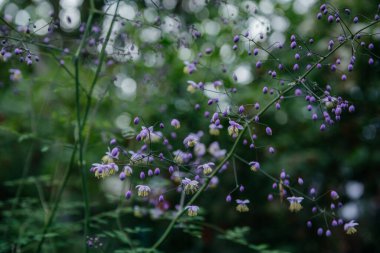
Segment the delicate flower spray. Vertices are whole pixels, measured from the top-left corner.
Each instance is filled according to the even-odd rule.
[[[345,114],[354,112],[355,108],[352,103],[333,93],[332,86],[319,84],[317,90],[310,73],[322,74],[326,70],[338,76],[337,83],[346,82],[355,68],[356,54],[345,62],[339,54],[340,50],[352,43],[359,43],[362,39],[361,35],[367,28],[377,24],[379,20],[375,20],[360,29],[352,30],[347,25],[341,26],[341,22],[347,22],[336,9],[327,4],[322,4],[316,16],[317,22],[327,22],[342,29],[342,34],[351,34],[325,43],[322,51],[315,52],[311,48],[315,42],[313,38],[307,42],[295,35],[291,35],[287,40],[267,47],[263,41],[267,35],[265,32],[253,35],[246,31],[239,31],[230,41],[234,51],[251,55],[257,74],[267,73],[270,85],[263,86],[260,100],[237,105],[223,103],[217,98],[204,97],[194,106],[194,110],[207,120],[207,124],[197,133],[186,132],[186,126],[178,119],[174,118],[167,122],[161,122],[149,127],[142,126],[135,138],[139,145],[137,150],[128,150],[120,147],[114,148],[107,152],[101,163],[94,163],[90,171],[98,178],[104,178],[119,172],[118,166],[123,167],[119,177],[122,181],[128,177],[132,186],[126,193],[126,198],[133,200],[135,196],[145,199],[153,208],[163,210],[175,210],[172,220],[164,234],[152,248],[157,248],[166,238],[182,215],[186,213],[190,218],[199,215],[200,208],[197,204],[202,193],[214,189],[226,190],[216,187],[223,179],[224,174],[235,177],[236,187],[228,192],[226,199],[228,205],[234,203],[234,209],[241,214],[252,211],[255,206],[261,206],[245,195],[245,186],[239,184],[239,170],[246,169],[268,178],[273,191],[268,194],[268,201],[274,201],[277,195],[281,203],[294,215],[308,212],[315,220],[305,223],[318,235],[332,236],[330,226],[342,226],[344,222],[339,216],[338,209],[342,206],[338,193],[331,189],[329,194],[318,193],[317,189],[304,190],[308,180],[288,174],[284,168],[277,175],[270,175],[265,169],[265,159],[246,159],[239,156],[238,151],[242,148],[266,153],[274,157],[278,151],[275,147],[261,139],[270,140],[277,134],[275,126],[268,126],[262,116],[269,110],[282,111],[284,103],[291,103],[290,97],[304,102],[304,108],[311,121],[315,123],[321,132],[327,131],[343,118]],[[208,70],[202,65],[204,57],[212,57],[216,49],[208,47],[196,56],[194,60],[185,62],[184,71],[190,80],[185,83],[183,89],[193,95],[203,96],[209,87],[213,87],[215,93],[222,93],[225,99],[240,94],[234,84],[240,81],[237,73],[229,73],[225,66],[221,66],[222,73],[229,74],[232,85],[207,75],[201,78],[197,73]],[[172,187],[183,196],[181,204],[173,208],[177,204],[165,199],[170,187],[162,187],[156,190],[153,182],[165,177],[170,179]],[[213,138],[228,137],[232,146],[221,149],[218,141],[207,142],[206,134]],[[357,232],[358,223],[351,221],[343,226],[342,230],[351,235]],[[281,62],[275,55],[284,51],[292,55],[290,63]],[[329,201],[329,208],[321,206],[322,199]],[[377,61],[372,57],[367,60],[371,66]],[[136,117],[134,123],[137,128],[140,123],[140,117]],[[195,39],[199,39],[199,33],[193,33]],[[269,60],[263,60],[259,55],[265,55]],[[295,77],[290,81],[285,81],[288,76]],[[158,143],[153,150],[151,143]],[[375,46],[371,42],[368,51]],[[163,202],[167,204],[166,208],[162,208]],[[319,227],[312,224],[324,224]],[[259,150],[261,144],[264,148]]]
[[[372,40],[374,35],[367,31],[380,23],[378,4],[374,18],[364,21],[347,9],[340,11],[330,4],[321,4],[315,16],[316,22],[325,22],[337,33],[324,42],[313,38],[306,39],[296,34],[291,34],[281,41],[268,45],[267,41],[271,26],[263,22],[263,30],[236,26],[239,22],[246,23],[245,17],[239,17],[231,23],[230,17],[217,18],[212,21],[234,33],[226,40],[210,45],[208,34],[197,28],[198,24],[184,24],[178,18],[178,30],[159,29],[165,41],[176,41],[182,51],[181,57],[191,51],[181,68],[187,80],[183,80],[182,92],[187,93],[191,107],[186,108],[181,104],[175,106],[184,109],[193,109],[198,115],[197,122],[200,129],[188,129],[195,126],[186,121],[183,115],[170,115],[171,119],[161,122],[144,122],[142,114],[132,119],[133,139],[128,139],[127,146],[119,145],[117,138],[110,139],[108,150],[89,169],[96,180],[106,180],[113,176],[129,186],[124,195],[128,205],[135,204],[133,211],[138,218],[148,215],[155,219],[166,215],[172,219],[167,228],[151,249],[158,248],[185,214],[193,221],[211,208],[201,205],[200,197],[210,191],[216,191],[225,197],[226,205],[240,215],[255,215],[254,211],[261,206],[256,197],[247,195],[246,190],[254,185],[242,185],[239,181],[244,174],[268,179],[269,190],[266,200],[277,201],[292,215],[306,214],[311,217],[305,224],[315,235],[330,237],[337,227],[348,235],[357,234],[359,223],[353,220],[345,222],[339,215],[342,206],[341,197],[336,190],[329,189],[325,190],[312,187],[313,182],[287,172],[288,164],[284,164],[285,169],[279,169],[277,174],[268,172],[265,158],[272,159],[281,151],[271,140],[280,134],[275,125],[270,125],[264,116],[267,111],[281,112],[296,99],[301,102],[300,114],[305,115],[314,123],[316,131],[326,132],[344,118],[347,114],[356,112],[355,104],[334,93],[334,87],[348,84],[354,75],[359,60],[365,62],[371,70],[379,65],[379,57],[372,51],[378,47]],[[97,65],[94,86],[102,70],[102,62],[106,61],[105,67],[109,69],[115,62],[136,61],[139,55],[150,64],[160,62],[160,52],[152,59],[152,51],[144,51],[145,43],[138,49],[140,38],[133,41],[132,33],[122,30],[131,25],[138,27],[150,26],[156,29],[166,23],[160,21],[162,13],[158,12],[156,21],[143,23],[140,19],[133,23],[117,14],[120,1],[109,1],[116,13],[105,15],[111,25],[107,32],[100,25],[83,23],[79,25],[78,32],[82,39],[77,52],[87,56],[86,60]],[[31,70],[40,61],[39,52],[28,45],[32,42],[47,50],[54,50],[56,63],[70,75],[72,69],[67,67],[67,57],[73,54],[69,48],[56,48],[54,43],[60,20],[53,17],[46,25],[47,33],[43,36],[35,36],[39,29],[32,22],[18,27],[13,31],[9,25],[2,25],[0,31],[1,39],[0,62],[18,61],[20,67],[7,69],[7,80],[14,86],[23,81],[25,69]],[[84,167],[82,134],[86,128],[86,118],[77,120],[80,156],[80,166]],[[236,66],[247,65],[257,78],[251,83],[245,83]],[[256,85],[260,94],[244,94],[238,84]],[[87,246],[96,248],[102,244],[97,237],[88,237]],[[313,76],[331,75],[330,83],[317,83]],[[235,179],[235,186],[228,190],[223,183],[226,176]],[[80,77],[76,75],[76,94],[80,102]],[[94,89],[93,85],[86,97],[89,111]],[[214,61],[216,55],[223,55],[227,47],[228,59]],[[112,43],[120,40],[127,45],[121,50]],[[82,62],[75,56],[75,70],[79,73],[78,62]],[[223,146],[221,139],[227,139],[230,145]],[[252,155],[241,157],[242,150]],[[196,49],[186,47],[190,44],[197,44]],[[180,201],[173,197],[177,192],[180,196]],[[344,54],[344,50],[352,52],[348,57]],[[246,9],[256,15],[256,7],[252,10]],[[112,23],[119,27],[113,30]],[[68,16],[66,22],[72,22]]]
[[[266,141],[277,135],[276,126],[269,126],[262,116],[269,110],[280,111],[294,98],[302,101],[306,114],[320,132],[326,132],[350,113],[357,111],[352,103],[334,93],[334,86],[350,82],[356,69],[359,58],[368,64],[368,68],[375,68],[379,62],[373,51],[377,46],[366,31],[380,22],[378,13],[364,24],[360,17],[351,17],[351,11],[339,11],[330,4],[322,4],[315,16],[316,22],[326,22],[333,28],[341,29],[338,36],[334,36],[325,42],[312,38],[307,40],[292,34],[284,40],[269,46],[266,42],[270,28],[257,32],[237,29],[223,45],[229,47],[235,56],[231,58],[231,64],[220,64],[217,77],[213,74],[207,60],[222,49],[217,46],[198,47],[203,51],[190,54],[194,57],[184,62],[183,71],[188,80],[184,82],[183,89],[199,100],[192,106],[206,122],[199,131],[186,131],[184,115],[175,115],[170,121],[145,124],[142,117],[133,118],[135,144],[124,147],[115,139],[111,140],[105,155],[87,169],[99,181],[114,176],[131,185],[124,194],[127,200],[142,203],[154,208],[156,217],[166,211],[171,210],[179,215],[172,217],[175,224],[185,211],[190,217],[201,215],[198,201],[203,192],[219,188],[226,193],[223,197],[231,208],[241,213],[252,212],[257,205],[244,194],[246,186],[239,184],[239,170],[246,169],[255,177],[263,176],[269,179],[273,192],[268,193],[268,201],[275,201],[276,197],[295,215],[304,212],[311,212],[315,220],[305,223],[319,235],[332,236],[330,225],[312,226],[322,220],[328,220],[332,227],[340,226],[349,235],[356,234],[359,223],[352,221],[345,223],[339,218],[340,198],[338,191],[330,190],[326,194],[313,188],[305,193],[302,189],[313,183],[281,170],[278,176],[271,175],[265,170],[266,163],[263,156],[242,158],[238,151],[242,149],[266,154],[271,158],[282,151]],[[15,85],[23,81],[25,68],[30,69],[41,60],[38,51],[29,45],[35,43],[47,50],[56,50],[56,63],[71,75],[71,68],[67,68],[67,57],[73,54],[69,48],[56,48],[53,43],[60,20],[52,18],[46,25],[47,34],[39,37],[34,32],[41,28],[30,23],[16,28],[16,34],[7,24],[0,30],[2,37],[0,55],[0,62],[18,62],[23,66],[6,70],[8,81]],[[102,59],[98,57],[99,51],[109,51],[107,41],[117,41],[115,36],[128,37],[123,31],[104,31],[99,25],[82,23],[77,30],[84,40],[78,51],[89,55],[88,61],[99,67],[96,77],[102,72]],[[234,104],[230,101],[239,101],[239,92],[236,83],[243,82],[234,68],[243,54],[250,55],[251,66],[256,76],[266,76],[266,82],[258,83],[261,94],[241,104]],[[138,55],[135,43],[128,41],[131,45],[124,51],[108,55],[104,52],[107,68],[126,59],[131,60]],[[329,84],[316,83],[311,77],[311,72],[322,76],[324,72],[334,77]],[[224,189],[223,178],[225,173],[236,178],[236,186],[232,189]],[[169,192],[179,192],[185,202],[177,208],[168,196]],[[191,25],[189,36],[193,41],[200,40],[207,36]],[[351,49],[350,45],[357,46],[348,59],[340,55],[340,49]],[[115,16],[110,19],[120,27],[124,27],[127,21]],[[83,137],[86,119],[78,121],[79,135]],[[229,138],[231,146],[226,147],[217,138]],[[320,205],[319,200],[328,198],[329,204],[327,208]],[[281,53],[290,56],[290,62],[282,62]],[[157,184],[164,179],[170,181],[170,186]],[[219,96],[208,96],[205,92],[223,95]],[[236,160],[246,167],[236,166]],[[313,50],[316,43],[320,43],[317,50]],[[95,94],[86,94],[89,99]],[[82,157],[79,164],[84,167]],[[169,233],[174,226],[168,226]],[[72,22],[69,16],[66,22]],[[84,144],[78,144],[82,150]],[[89,244],[94,244],[93,240],[89,240]],[[207,75],[197,75],[203,72]]]

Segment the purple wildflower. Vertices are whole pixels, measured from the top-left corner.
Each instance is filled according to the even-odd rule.
[[[249,163],[250,168],[252,171],[257,172],[260,168],[260,163],[255,161],[253,161]]]
[[[138,191],[138,196],[143,197],[147,197],[151,191],[150,187],[145,185],[137,185],[136,187]]]
[[[171,124],[173,127],[177,129],[180,128],[181,125],[180,124],[179,120],[175,119],[172,119]]]
[[[239,130],[243,130],[243,127],[239,124],[234,121],[229,121],[230,126],[228,127],[228,131],[229,135],[233,137],[234,138],[236,138],[238,136],[239,132]]]
[[[357,231],[358,230],[354,227],[359,225],[359,223],[357,223],[353,220],[349,221],[351,222],[345,224],[344,227],[344,229],[348,235],[351,235],[356,233]]]
[[[246,205],[250,203],[251,202],[247,199],[243,200],[237,199],[236,202],[237,203],[236,210],[239,212],[248,212],[249,210],[248,206]]]
[[[199,136],[195,134],[191,133],[183,140],[183,145],[184,143],[185,147],[194,147],[199,141]]]
[[[198,215],[199,207],[194,205],[190,205],[192,206],[187,206],[186,208],[188,212],[187,211],[188,215],[189,216],[196,216]]]
[[[203,170],[203,174],[206,175],[210,175],[208,174],[212,173],[212,167],[216,165],[215,164],[211,162],[207,163],[206,163],[198,166],[197,168],[198,170],[201,169]]]
[[[184,190],[186,194],[193,194],[198,191],[199,186],[197,185],[199,184],[198,181],[189,179],[190,178],[186,178],[181,181],[184,188]]]
[[[292,212],[297,212],[301,210],[302,208],[302,207],[301,203],[304,198],[302,197],[298,197],[292,196],[294,197],[288,197],[287,199],[290,203],[289,210]]]

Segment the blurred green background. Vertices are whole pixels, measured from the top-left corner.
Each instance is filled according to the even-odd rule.
[[[124,34],[114,38],[114,52],[107,55],[107,61],[112,59],[115,63],[104,67],[95,88],[88,125],[85,129],[85,161],[88,168],[102,157],[112,137],[128,150],[136,150],[139,146],[131,136],[140,129],[132,124],[134,116],[140,116],[148,126],[163,122],[167,127],[161,131],[168,136],[171,131],[169,125],[172,118],[180,119],[182,125],[177,141],[171,140],[174,150],[182,148],[182,140],[188,132],[208,131],[209,120],[203,117],[204,111],[214,112],[215,108],[207,106],[208,97],[198,92],[191,94],[187,91],[187,80],[209,82],[222,79],[227,87],[236,87],[239,91],[223,102],[233,105],[248,104],[260,101],[262,106],[271,99],[263,97],[261,91],[264,85],[279,88],[278,82],[268,78],[266,71],[278,64],[264,59],[264,70],[255,70],[255,59],[240,45],[237,51],[231,51],[233,35],[244,31],[253,24],[253,32],[262,31],[266,34],[262,44],[265,48],[277,41],[289,41],[289,35],[295,33],[300,40],[308,41],[311,36],[316,41],[312,49],[325,54],[328,41],[342,35],[339,26],[315,19],[321,2],[312,0],[244,1],[127,1],[123,2],[124,13],[129,20],[120,28]],[[311,230],[306,229],[306,221],[312,217],[310,203],[305,202],[305,211],[295,215],[287,211],[287,204],[277,198],[272,202],[267,202],[267,194],[276,192],[271,189],[272,181],[260,174],[254,174],[237,160],[238,182],[246,187],[244,195],[252,201],[251,212],[238,214],[234,205],[225,202],[225,197],[235,186],[232,166],[219,176],[218,186],[202,195],[199,205],[202,209],[201,231],[186,229],[176,229],[160,249],[164,252],[249,252],[248,248],[230,240],[218,238],[220,230],[228,230],[237,227],[250,227],[245,236],[247,242],[258,245],[265,244],[271,249],[292,252],[380,252],[380,211],[380,161],[379,132],[380,126],[379,77],[380,71],[378,57],[373,66],[368,66],[368,51],[358,50],[355,70],[346,82],[340,81],[340,74],[329,71],[328,67],[311,75],[310,79],[323,88],[330,83],[334,93],[355,104],[357,111],[353,114],[344,113],[341,121],[321,134],[319,124],[312,121],[303,98],[290,98],[281,103],[280,112],[271,107],[261,120],[272,127],[274,135],[270,139],[264,136],[262,127],[257,127],[260,146],[273,145],[278,152],[273,156],[268,155],[263,147],[251,152],[241,145],[238,154],[249,161],[258,158],[264,170],[277,177],[283,167],[293,178],[302,177],[306,184],[299,189],[306,193],[313,185],[320,195],[332,189],[338,190],[345,205],[340,214],[347,220],[356,219],[360,224],[357,235],[348,236],[340,229],[332,229],[332,237],[317,237],[315,227]],[[27,43],[33,52],[38,52],[41,60],[29,67],[14,59],[0,62],[0,159],[1,197],[0,250],[4,252],[32,252],[35,248],[68,166],[75,141],[76,121],[74,80],[58,62],[64,60],[66,69],[73,73],[72,56],[79,44],[80,36],[77,28],[88,17],[89,3],[80,1],[0,1],[1,16],[10,15],[13,26],[25,24],[25,10],[32,21],[43,20],[49,22],[49,10],[61,18],[61,27],[51,37],[51,44],[60,49],[69,48],[68,54]],[[93,251],[105,252],[124,251],[130,238],[145,247],[155,242],[169,221],[163,219],[152,219],[148,209],[150,205],[137,200],[127,201],[123,199],[124,189],[118,178],[99,180],[89,173],[87,177],[91,210],[90,236],[101,235],[102,247]],[[83,252],[83,202],[80,169],[75,167],[63,194],[60,206],[43,248],[43,252]],[[335,1],[330,2],[339,9],[350,8],[353,14],[346,20],[354,31],[373,20],[377,7],[377,1]],[[81,61],[80,76],[83,87],[88,90],[96,69],[97,50],[87,45]],[[184,73],[184,61],[191,61],[208,47],[216,49],[212,55],[202,57],[196,73],[189,75]],[[221,147],[228,150],[232,143],[231,138],[226,135],[226,125],[218,138],[207,135],[201,139],[206,145],[218,139]],[[290,68],[295,59],[285,42],[285,51],[274,50],[275,55]],[[342,69],[344,73],[352,50],[348,45],[326,62],[334,62],[338,54],[342,59]],[[362,40],[375,43],[374,55],[379,55],[379,24],[368,32],[375,34]],[[9,80],[9,71],[13,67],[22,71],[22,79],[16,83]],[[166,196],[172,207],[179,201],[179,195],[172,192]],[[191,37],[191,23],[203,34],[197,41]],[[95,23],[101,27],[109,20],[99,13],[95,16]],[[354,26],[351,21],[356,13],[362,22]],[[117,55],[116,48],[129,51],[129,55]],[[295,75],[284,73],[281,78],[292,80]],[[35,34],[36,41],[41,41],[47,34]],[[102,0],[95,4],[98,10],[105,8]],[[324,226],[324,220],[316,219],[316,226]],[[199,112],[193,109],[196,103],[201,105]],[[81,105],[87,101],[82,92]],[[232,77],[234,72],[239,79],[236,83]],[[135,227],[151,229],[139,232]],[[257,6],[258,14],[253,13],[253,6]],[[133,42],[138,49],[131,49]],[[67,23],[67,15],[73,19]],[[200,239],[190,235],[201,235]],[[260,58],[266,53],[260,51]],[[114,231],[123,231],[121,235]]]

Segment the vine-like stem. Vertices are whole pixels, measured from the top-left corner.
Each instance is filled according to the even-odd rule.
[[[80,88],[79,73],[79,57],[85,42],[85,40],[90,30],[93,16],[95,14],[92,10],[87,25],[86,30],[84,35],[74,57],[75,75],[76,99],[77,122],[78,134],[79,164],[81,172],[83,196],[84,200],[84,232],[85,238],[88,234],[89,221],[90,213],[88,192],[87,181],[87,170],[84,162],[83,133],[85,128],[87,121],[89,111],[91,107],[92,95],[93,91],[98,79],[106,53],[105,49],[106,47],[112,32],[113,25],[116,19],[116,16],[119,4],[119,1],[117,1],[115,12],[108,30],[100,52],[99,60],[93,81],[90,88],[87,98],[87,102],[84,115],[82,121],[81,120]],[[85,246],[85,250],[87,253],[88,249],[86,240],[84,240]],[[94,7],[93,1],[91,3],[91,11]]]
[[[287,88],[282,91],[263,108],[257,113],[257,116],[261,116],[265,112],[284,95],[294,89],[298,84],[302,84],[303,80],[321,63],[328,58],[340,48],[348,41],[345,40],[327,54],[319,59],[316,63],[294,82],[289,83]],[[205,181],[203,185],[199,189],[195,195],[189,200],[186,206],[192,205],[207,188],[210,182],[211,178],[217,174],[225,163],[234,155],[236,149],[238,144],[245,132],[249,128],[249,124],[253,122],[254,118],[252,118],[245,122],[243,130],[239,134],[234,143],[231,149],[222,161],[218,165],[209,177]],[[174,227],[178,220],[186,211],[186,209],[181,209],[176,215],[169,224],[164,232],[161,236],[153,245],[151,248],[152,252],[159,247],[164,241],[168,236]],[[375,21],[361,29],[354,34],[351,39],[354,39],[357,34],[366,29],[380,22],[380,21]]]
[[[86,173],[83,158],[83,141],[81,123],[81,112],[80,93],[79,60],[80,54],[84,45],[86,39],[89,33],[93,17],[93,13],[91,12],[88,20],[86,29],[82,39],[74,57],[75,79],[75,93],[76,103],[77,125],[77,130],[78,130],[77,134],[79,157],[79,167],[81,171],[82,185],[84,204],[84,237],[88,236],[89,212],[89,202],[87,186]],[[85,244],[85,252],[87,252],[87,248]]]
[[[87,118],[91,105],[91,99],[94,88],[99,76],[103,61],[105,57],[105,48],[109,40],[116,15],[115,14],[112,21],[100,53],[100,59],[90,90],[87,94],[87,103],[85,108],[85,112],[82,122],[80,115],[80,95],[79,90],[80,86],[79,77],[79,64],[80,54],[85,44],[85,40],[89,33],[94,15],[93,11],[95,8],[94,0],[90,0],[90,12],[86,23],[87,25],[86,29],[79,46],[74,57],[75,76],[76,98],[77,124],[78,132],[78,139],[74,146],[68,169],[64,175],[63,182],[58,192],[57,198],[54,203],[47,222],[44,227],[41,238],[36,248],[36,252],[40,252],[45,239],[45,235],[48,231],[56,214],[61,198],[75,164],[75,159],[77,151],[79,150],[79,161],[82,174],[82,183],[85,205],[84,234],[86,235],[88,231],[89,215],[89,210],[86,175],[86,170],[83,161],[83,139],[82,137],[84,128],[86,124]],[[119,0],[117,3],[116,12],[118,8]],[[85,248],[87,252],[87,247],[85,244]]]

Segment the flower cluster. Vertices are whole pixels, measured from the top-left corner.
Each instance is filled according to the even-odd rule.
[[[176,117],[166,122],[159,122],[150,127],[142,126],[136,136],[136,140],[141,147],[136,150],[122,150],[123,158],[119,158],[119,147],[107,152],[101,164],[95,163],[91,169],[96,177],[103,178],[118,172],[117,161],[124,166],[119,175],[120,180],[125,180],[128,176],[131,185],[136,185],[137,196],[147,199],[157,210],[166,200],[165,194],[170,191],[168,186],[155,189],[153,178],[168,178],[176,190],[182,194],[182,201],[189,200],[189,204],[180,203],[179,213],[187,211],[188,216],[198,216],[199,207],[193,204],[203,191],[215,188],[219,183],[223,173],[233,173],[236,185],[227,195],[226,202],[230,203],[236,201],[236,211],[241,213],[250,211],[249,205],[252,201],[244,196],[245,186],[238,183],[239,175],[238,170],[242,164],[253,172],[268,177],[274,192],[268,194],[268,201],[274,201],[276,195],[280,201],[288,200],[289,204],[288,208],[291,213],[310,212],[313,218],[325,222],[331,220],[331,226],[341,226],[345,223],[339,216],[337,210],[342,207],[338,192],[330,190],[329,207],[321,207],[320,201],[326,199],[326,194],[317,195],[316,189],[312,187],[307,193],[297,189],[305,183],[301,177],[295,178],[288,174],[285,169],[281,170],[278,177],[271,175],[265,170],[265,160],[258,156],[248,162],[238,154],[240,150],[260,152],[264,150],[271,155],[276,154],[276,148],[261,139],[270,140],[278,132],[266,123],[262,116],[267,111],[271,109],[278,111],[283,110],[283,105],[294,98],[304,103],[303,112],[310,113],[310,119],[318,123],[320,131],[325,131],[339,121],[346,112],[354,113],[356,107],[349,101],[333,93],[331,84],[324,85],[317,83],[310,77],[310,73],[320,74],[322,70],[331,72],[333,76],[339,73],[338,82],[344,82],[349,78],[357,60],[355,54],[347,59],[339,55],[340,49],[351,43],[359,43],[361,48],[366,46],[361,35],[364,29],[355,31],[351,29],[338,11],[330,5],[323,4],[317,15],[318,21],[325,16],[328,23],[346,24],[339,26],[344,34],[323,44],[323,50],[312,49],[317,40],[310,38],[307,43],[299,36],[292,34],[287,42],[279,42],[267,47],[260,41],[265,38],[264,32],[254,36],[248,31],[240,31],[232,39],[233,44],[232,49],[237,52],[242,47],[241,54],[247,51],[248,55],[252,55],[257,76],[266,76],[270,80],[262,88],[262,96],[255,97],[255,101],[234,105],[229,98],[239,93],[234,85],[208,75],[201,77],[196,73],[201,71],[205,63],[204,58],[212,56],[216,49],[208,47],[199,52],[193,61],[185,61],[184,73],[193,79],[183,84],[183,89],[201,100],[194,106],[194,110],[206,119],[202,129],[198,131],[186,132],[186,125]],[[342,226],[346,234],[355,234],[358,223],[351,221]],[[220,143],[212,138],[228,137],[231,144],[229,151],[220,148]],[[329,224],[316,228],[317,235],[332,236]],[[290,62],[283,62],[275,55],[283,53],[292,55]],[[131,199],[133,187],[126,192],[126,199]],[[239,83],[239,77],[233,72],[231,80]],[[368,60],[369,65],[373,65],[376,60],[371,56]],[[140,118],[136,117],[133,122],[136,126],[140,124]],[[373,50],[374,45],[371,41],[366,49]],[[307,227],[313,227],[312,221],[307,221]],[[222,73],[229,71],[222,65]],[[160,131],[153,130],[159,125]],[[204,139],[213,141],[203,143]],[[360,22],[354,18],[354,24]],[[372,24],[379,22],[377,18]]]

